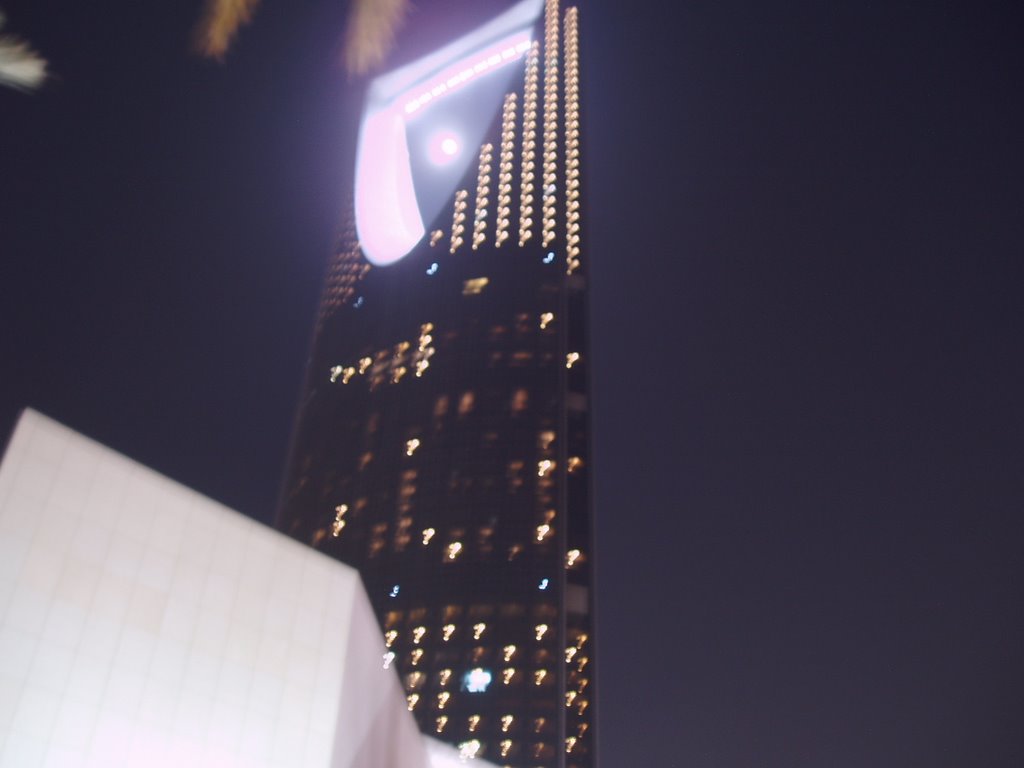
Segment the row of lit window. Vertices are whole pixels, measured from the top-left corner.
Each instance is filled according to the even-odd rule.
[[[421,377],[430,365],[430,360],[436,351],[432,344],[434,327],[432,323],[426,323],[421,326],[419,336],[415,343],[410,341],[403,341],[389,349],[380,350],[373,356],[364,356],[355,365],[336,365],[330,368],[329,379],[331,383],[336,383],[340,380],[342,384],[347,384],[358,376],[366,376],[372,390],[386,380],[397,384],[411,370],[417,378]]]
[[[460,759],[464,761],[477,758],[484,754],[484,745],[476,739],[461,742],[458,746]],[[539,742],[530,746],[532,756],[536,759],[549,759],[552,755],[553,750],[546,744]],[[504,758],[512,754],[514,747],[514,742],[510,739],[506,739],[499,742],[499,755]],[[567,754],[571,754],[577,746],[579,740],[575,737],[568,737],[565,741],[565,750]],[[438,732],[443,732],[443,725]]]
[[[456,192],[453,207],[453,220],[449,252],[454,253],[462,245],[463,239],[462,235],[464,231],[466,214],[468,191],[461,189]]]
[[[389,629],[405,624],[409,627],[425,623],[429,616],[439,613],[441,622],[445,624],[455,622],[465,618],[475,623],[484,620],[488,620],[496,615],[503,619],[516,619],[525,615],[529,610],[539,623],[554,619],[559,614],[554,605],[546,602],[527,605],[519,603],[475,603],[471,605],[449,604],[442,607],[429,608],[422,606],[405,611],[398,609],[388,610],[383,617],[384,626]],[[583,643],[587,642],[587,634],[582,634],[573,642]]]
[[[464,761],[481,757],[485,752],[484,744],[475,738],[458,744],[460,759]],[[538,742],[529,746],[533,759],[550,759],[554,750],[548,745],[542,742]],[[504,758],[513,754],[514,742],[508,738],[499,742],[499,755]],[[571,753],[576,744],[575,738],[566,739],[566,751]],[[439,724],[438,734],[443,732],[444,726]]]
[[[503,107],[498,177],[498,195],[495,222],[495,246],[500,247],[509,236],[511,205],[512,174],[514,153],[516,106],[517,97],[515,93],[510,93],[505,96]]]
[[[377,555],[386,545],[387,523],[376,523],[372,531],[371,556]],[[346,517],[349,508],[347,504],[340,504],[335,509],[335,516],[331,526],[332,537],[339,538],[347,524]],[[466,550],[462,541],[451,541],[444,549],[442,562],[455,563]],[[408,530],[412,519],[408,517],[401,517],[398,522],[396,533],[396,543],[400,543],[399,552],[407,545],[411,537]],[[535,527],[534,542],[543,543],[554,535],[555,531],[550,522],[544,522]],[[571,569],[583,561],[582,552],[575,548],[568,551],[565,558],[565,568]],[[480,549],[487,554],[492,550],[489,540],[495,530],[489,526],[481,529]],[[436,529],[432,527],[424,528],[421,534],[421,542],[423,546],[428,546],[436,535]],[[512,562],[522,551],[522,545],[515,544],[510,547],[508,553],[508,560]],[[539,587],[542,591],[547,588],[548,579],[543,579]],[[394,590],[393,596],[397,596],[398,592]]]
[[[542,178],[543,189],[542,202],[542,244],[546,248],[554,238],[557,174],[559,46],[559,12],[557,0],[547,0],[545,6],[544,88],[544,94]]]
[[[580,214],[579,191],[580,187],[579,126],[579,53],[578,8],[572,7],[565,12],[565,101],[566,107],[565,124],[566,182],[566,237],[567,273],[571,274],[580,266]]]
[[[519,246],[524,246],[532,236],[534,195],[536,143],[539,67],[539,44],[536,40],[532,45],[526,59],[526,65],[524,89],[523,130],[521,166]]]
[[[486,228],[487,209],[489,200],[491,173],[491,166],[493,147],[490,143],[485,143],[481,148],[479,156],[478,173],[474,219],[474,228],[472,244],[473,250],[477,250],[486,238],[485,232]],[[466,293],[465,287],[463,293]]]
[[[412,629],[411,636],[413,644],[417,645],[421,643],[428,631],[425,626],[420,625]],[[454,624],[447,624],[442,627],[441,634],[443,642],[450,642],[458,627]],[[549,625],[545,623],[540,623],[534,626],[533,633],[536,640],[540,642],[549,631]],[[476,622],[472,628],[472,635],[474,640],[480,640],[483,636],[487,629],[487,624],[483,622]],[[386,647],[390,648],[398,638],[398,631],[394,629],[388,629],[384,635]],[[503,657],[506,662],[510,661],[517,651],[517,646],[512,643],[503,647]]]

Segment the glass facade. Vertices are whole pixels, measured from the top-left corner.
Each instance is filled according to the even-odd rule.
[[[360,144],[353,215],[328,271],[304,397],[294,439],[278,526],[290,535],[359,568],[383,631],[381,664],[397,670],[421,730],[458,745],[463,754],[510,766],[594,766],[594,682],[586,270],[581,250],[577,8],[528,0],[506,14],[507,19],[371,84]],[[392,172],[404,180],[385,184]],[[483,137],[469,146],[466,135]]]

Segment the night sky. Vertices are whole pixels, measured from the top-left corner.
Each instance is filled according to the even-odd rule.
[[[582,3],[586,227],[592,292],[593,390],[599,562],[600,733],[603,765],[703,768],[1018,767],[1024,764],[1024,389],[1024,25],[1015,3],[755,1],[612,3]],[[0,432],[7,433],[26,404],[218,500],[266,522],[273,513],[325,264],[345,197],[346,143],[353,115],[338,60],[345,2],[268,0],[222,66],[187,53],[196,2],[1,0],[10,26],[48,56],[56,77],[35,96],[0,89]],[[415,12],[409,28],[444,35]]]

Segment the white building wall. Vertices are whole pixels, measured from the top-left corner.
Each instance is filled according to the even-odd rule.
[[[382,670],[380,634],[355,571],[226,508],[34,412],[24,412],[0,466],[0,768],[65,767],[310,768],[415,768],[426,764],[425,750],[394,672]]]

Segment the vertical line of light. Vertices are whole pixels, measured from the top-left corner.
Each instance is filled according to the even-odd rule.
[[[479,157],[478,176],[474,217],[472,249],[476,251],[486,238],[485,232],[486,228],[487,209],[489,202],[491,165],[493,148],[492,144],[486,142],[481,148]]]
[[[555,224],[557,165],[559,48],[559,7],[558,0],[546,0],[545,17],[543,149],[542,200],[542,243],[546,248],[555,237]]]
[[[520,210],[519,247],[523,247],[532,236],[536,145],[538,87],[538,75],[539,43],[534,41],[527,56],[524,91]]]
[[[512,176],[514,153],[516,107],[517,97],[515,93],[506,94],[503,108],[498,179],[498,193],[496,215],[495,247],[500,247],[509,236],[508,229],[510,224]]]
[[[463,189],[457,191],[454,198],[453,215],[453,221],[450,244],[450,253],[454,254],[463,242],[462,234],[464,230],[464,223],[466,216],[465,211],[467,207],[466,200],[468,196],[468,191]]]
[[[578,8],[573,7],[566,10],[565,21],[565,113],[566,245],[567,274],[572,274],[580,265],[580,211],[579,194],[580,190],[579,115],[579,53]]]

